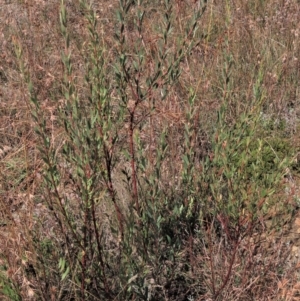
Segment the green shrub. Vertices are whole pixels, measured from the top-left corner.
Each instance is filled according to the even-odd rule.
[[[69,7],[62,0],[60,10],[60,29],[65,46],[61,55],[63,72],[53,85],[61,87],[53,96],[50,119],[37,86],[39,77],[31,71],[21,44],[15,43],[15,49],[24,81],[28,86],[30,97],[29,107],[35,127],[39,155],[43,163],[38,167],[44,181],[39,188],[40,202],[48,209],[36,215],[36,227],[28,230],[32,245],[29,251],[38,250],[28,261],[35,269],[36,300],[176,300],[181,301],[194,299],[233,300],[263,300],[277,284],[277,271],[282,269],[285,260],[268,254],[265,247],[268,235],[274,235],[274,242],[281,235],[280,226],[291,216],[289,204],[279,195],[283,188],[282,181],[294,152],[288,141],[276,136],[284,128],[274,128],[272,124],[261,124],[260,114],[265,101],[263,64],[253,71],[252,95],[248,97],[249,103],[241,103],[246,94],[237,87],[241,82],[237,75],[238,65],[229,45],[229,34],[225,38],[223,56],[224,64],[219,66],[218,82],[212,89],[219,101],[215,111],[205,119],[202,110],[204,103],[195,86],[188,82],[183,88],[180,81],[186,60],[205,38],[200,26],[206,10],[206,1],[192,9],[181,10],[179,4],[171,0],[157,1],[156,6],[150,1],[120,0],[116,14],[114,40],[112,49],[100,34],[101,30],[94,7],[83,0],[72,7],[83,16],[84,32],[77,40],[68,15]],[[229,33],[230,19],[230,5],[226,0],[226,21],[224,25]],[[13,296],[14,284],[8,281],[4,285],[12,290],[3,290],[4,294]],[[82,62],[76,66],[73,50],[79,48]],[[171,105],[177,106],[177,114],[168,114]],[[77,47],[82,37],[86,47]],[[214,41],[219,32],[210,32]],[[275,219],[271,226],[267,225],[267,219]],[[280,214],[286,217],[281,221],[275,217]],[[260,262],[255,252],[260,252],[262,258]]]

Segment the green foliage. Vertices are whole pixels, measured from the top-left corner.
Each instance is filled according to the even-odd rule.
[[[211,192],[217,206],[216,210],[225,213],[237,222],[241,219],[242,215],[246,215],[250,214],[253,222],[275,204],[269,199],[275,192],[274,187],[278,187],[285,172],[286,168],[291,162],[287,160],[287,155],[282,147],[288,147],[285,143],[275,145],[275,140],[273,140],[273,144],[260,138],[257,128],[257,112],[244,113],[231,127],[224,123],[224,115],[225,111],[221,110],[219,117],[219,123],[215,135],[215,141],[212,146],[213,158],[211,161],[206,163],[205,168],[206,177],[210,175],[213,178],[208,180],[211,185]]]

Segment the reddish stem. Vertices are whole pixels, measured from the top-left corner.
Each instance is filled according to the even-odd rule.
[[[133,198],[133,202],[135,202],[138,215],[140,215],[140,210],[138,198],[137,183],[136,173],[135,164],[134,142],[133,140],[134,128],[134,113],[135,109],[133,109],[131,113],[130,119],[129,138],[131,159],[132,179]]]

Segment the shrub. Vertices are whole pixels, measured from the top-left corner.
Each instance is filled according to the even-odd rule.
[[[34,174],[33,182],[38,184],[26,200],[27,209],[18,218],[27,222],[22,232],[22,244],[16,234],[12,235],[10,249],[17,249],[15,257],[7,251],[2,254],[7,263],[0,272],[2,294],[13,300],[33,299],[40,300],[253,300],[281,299],[279,283],[295,274],[286,265],[291,252],[282,238],[287,232],[285,225],[294,213],[294,205],[284,193],[284,178],[292,164],[294,149],[288,138],[283,139],[286,129],[260,118],[268,103],[266,83],[269,54],[267,49],[259,64],[240,67],[239,61],[252,61],[252,56],[243,47],[235,48],[230,32],[233,4],[220,5],[226,18],[213,24],[213,8],[205,2],[189,6],[177,1],[120,0],[115,12],[114,24],[109,24],[114,33],[105,35],[106,21],[99,17],[96,5],[83,0],[76,2],[60,1],[59,24],[52,31],[60,31],[59,43],[63,43],[61,62],[45,91],[41,83],[47,74],[32,57],[36,50],[29,47],[26,39],[14,38],[14,48],[23,83],[27,85],[29,95],[28,108],[31,115],[29,124],[34,127],[33,142],[36,149],[28,151],[26,158],[40,158],[37,165],[26,159],[18,187],[30,173]],[[217,63],[209,59],[216,74],[212,84],[207,80],[205,89],[197,70],[193,54],[206,49],[216,53]],[[254,15],[266,7],[252,2],[244,8]],[[8,213],[5,221],[12,233],[17,220]],[[7,265],[21,266],[15,276],[8,273]],[[240,73],[252,76],[249,87],[241,80]],[[208,108],[203,92],[218,102]],[[209,68],[201,73],[209,79]],[[45,49],[55,51],[50,42]],[[29,180],[24,187],[31,187]]]

